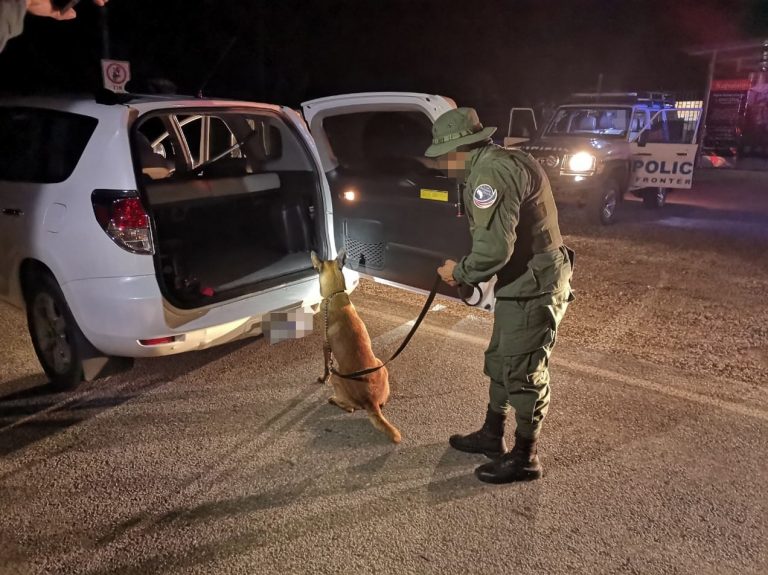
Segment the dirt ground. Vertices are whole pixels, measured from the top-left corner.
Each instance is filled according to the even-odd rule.
[[[403,434],[403,443],[394,446],[360,413],[347,414],[327,403],[332,389],[315,382],[322,369],[323,334],[317,323],[313,335],[271,346],[262,337],[192,353],[136,362],[134,370],[63,393],[50,389],[31,349],[22,312],[0,305],[0,509],[0,574],[84,573],[88,575],[254,573],[392,573],[422,575],[451,573],[763,575],[768,571],[766,474],[768,407],[768,315],[764,303],[768,289],[768,178],[738,172],[700,175],[694,190],[673,195],[664,210],[648,211],[637,201],[626,202],[621,223],[607,228],[584,224],[578,215],[563,209],[560,222],[568,244],[577,251],[574,285],[578,295],[563,323],[552,359],[552,401],[539,448],[546,475],[538,482],[498,486],[479,483],[472,471],[487,459],[450,449],[447,437],[478,428],[487,405],[487,380],[481,369],[493,317],[488,313],[440,298],[403,354],[390,366],[392,396],[384,412]],[[379,356],[387,358],[405,336],[425,297],[364,280],[352,297]]]

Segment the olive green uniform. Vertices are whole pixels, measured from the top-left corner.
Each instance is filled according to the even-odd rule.
[[[563,246],[558,224],[557,210],[549,182],[541,167],[525,152],[488,145],[472,151],[467,161],[467,174],[463,195],[473,239],[472,252],[459,261],[453,272],[454,279],[464,284],[476,284],[497,275],[493,333],[485,357],[484,372],[490,379],[490,408],[500,414],[515,409],[518,435],[536,439],[548,408],[550,396],[549,358],[556,339],[557,328],[571,299],[572,252]]]

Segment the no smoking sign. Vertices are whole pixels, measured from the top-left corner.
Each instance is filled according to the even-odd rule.
[[[101,59],[103,83],[106,89],[118,93],[126,93],[125,86],[130,79],[130,63],[126,61],[112,60]]]

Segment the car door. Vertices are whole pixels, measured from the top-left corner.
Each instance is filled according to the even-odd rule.
[[[517,147],[535,137],[538,132],[538,127],[534,110],[530,108],[520,108],[514,107],[510,109],[507,133],[503,141],[504,147]]]
[[[695,141],[701,116],[701,108],[669,108],[650,112],[648,122],[630,145],[632,157],[630,185],[630,189],[638,189],[650,187],[675,188],[689,189],[692,185],[693,174],[698,146]]]
[[[304,115],[316,144],[331,191],[336,245],[348,249],[347,267],[382,281],[420,290],[429,290],[434,282],[437,268],[446,259],[458,260],[471,250],[471,237],[456,181],[437,170],[434,162],[423,155],[431,140],[431,127],[435,119],[456,105],[450,100],[439,96],[404,93],[379,93],[338,96],[303,103]],[[439,292],[456,297],[456,289],[442,284]]]

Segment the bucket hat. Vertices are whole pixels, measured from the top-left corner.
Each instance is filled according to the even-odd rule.
[[[487,140],[496,131],[495,127],[483,127],[474,108],[463,107],[450,110],[439,116],[433,125],[432,132],[433,137],[432,144],[425,152],[426,157],[437,157],[455,150],[459,147]]]

